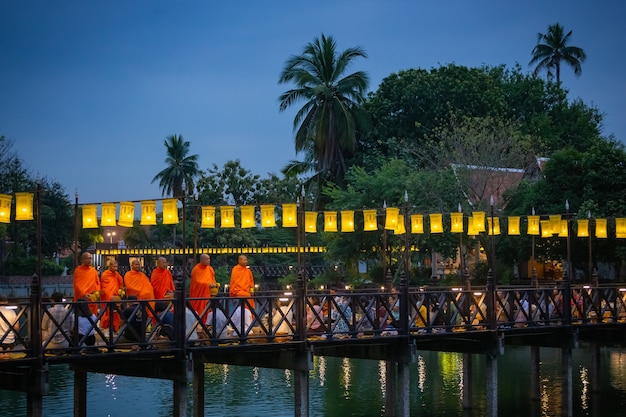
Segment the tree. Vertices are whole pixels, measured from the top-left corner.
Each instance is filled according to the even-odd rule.
[[[291,56],[286,62],[279,79],[279,84],[294,83],[296,87],[285,92],[279,97],[279,108],[281,112],[300,101],[306,101],[298,111],[294,119],[295,143],[296,152],[303,152],[308,161],[316,160],[316,171],[320,176],[319,180],[328,179],[341,183],[346,171],[345,160],[355,149],[358,130],[366,119],[362,106],[369,79],[367,74],[361,71],[345,75],[348,68],[356,58],[367,58],[366,52],[359,47],[349,48],[342,52],[337,52],[336,43],[333,37],[322,35],[306,45],[301,55]]]
[[[563,27],[558,23],[549,26],[546,34],[538,33],[537,38],[537,44],[532,51],[532,58],[528,65],[536,64],[534,75],[536,75],[543,69],[547,70],[549,80],[553,75],[552,70],[554,69],[556,77],[556,83],[560,85],[560,78],[561,62],[564,62],[573,68],[576,76],[580,76],[582,71],[581,64],[586,58],[586,54],[583,49],[575,46],[570,46],[569,43],[572,33],[570,30],[566,35]]]
[[[189,155],[190,149],[190,142],[184,140],[181,135],[171,135],[165,139],[164,144],[166,148],[167,156],[165,160],[167,167],[154,176],[152,183],[159,180],[159,186],[162,191],[162,195],[170,195],[174,197],[184,196],[183,185],[187,193],[192,193],[195,186],[195,178],[199,173],[198,162],[197,164],[198,155]]]

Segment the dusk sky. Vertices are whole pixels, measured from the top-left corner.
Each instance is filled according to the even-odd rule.
[[[280,71],[290,55],[300,54],[305,44],[322,34],[335,36],[339,50],[361,45],[370,58],[357,60],[350,71],[365,70],[371,78],[369,91],[375,91],[383,78],[400,70],[419,67],[427,69],[451,63],[468,66],[520,64],[524,71],[533,71],[528,65],[538,34],[557,22],[573,32],[571,43],[587,51],[581,77],[576,78],[569,66],[562,67],[562,80],[572,99],[579,97],[605,114],[604,133],[626,141],[626,98],[625,77],[626,3],[619,1],[557,1],[535,0],[508,2],[499,0],[419,1],[267,1],[218,2],[204,1],[42,1],[0,0],[0,134],[14,141],[14,148],[34,175],[42,175],[61,183],[72,200],[77,189],[80,203],[112,202],[162,198],[157,183],[150,184],[155,174],[165,167],[165,137],[178,133],[191,142],[191,152],[198,155],[201,170],[239,158],[243,167],[265,178],[269,172],[279,173],[289,160],[296,159],[292,127],[295,110],[279,113],[278,96],[293,86],[277,84]]]

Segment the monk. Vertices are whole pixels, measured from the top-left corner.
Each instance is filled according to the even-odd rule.
[[[131,269],[125,274],[123,279],[126,290],[127,297],[133,296],[137,298],[137,300],[152,300],[155,298],[153,288],[148,278],[141,270],[141,264],[139,260],[136,259],[131,262]],[[148,303],[154,311],[154,301]],[[153,312],[148,311],[149,316],[153,317]]]
[[[159,257],[157,260],[157,268],[154,269],[151,275],[150,281],[154,291],[154,297],[157,299],[172,298],[174,294],[175,289],[172,275],[168,267],[168,263],[166,257]]]
[[[123,280],[118,271],[119,266],[117,260],[110,260],[108,264],[108,269],[103,272],[101,278],[101,289],[100,300],[103,301],[120,300],[120,290],[123,286]],[[110,304],[102,304],[102,307],[106,309],[101,318],[101,328],[108,329],[110,325],[110,312],[113,311],[113,317],[112,321],[113,329],[116,333],[118,331],[120,323],[120,317],[114,306]]]
[[[92,254],[88,252],[84,252],[81,256],[81,264],[74,271],[73,281],[74,295],[74,300],[80,300],[91,295],[93,297],[97,297],[99,295],[100,287],[100,280],[97,271],[91,266],[92,260]],[[93,314],[98,315],[98,305],[95,303],[90,303],[89,308]]]
[[[189,298],[204,298],[197,300],[190,300],[189,303],[191,306],[201,318],[203,322],[206,322],[206,318],[208,311],[203,314],[205,308],[209,298],[211,297],[210,288],[216,287],[216,284],[214,268],[210,264],[210,256],[206,254],[200,254],[200,262],[192,269],[189,293]]]
[[[252,292],[254,292],[254,281],[252,273],[247,266],[248,261],[246,255],[240,255],[238,258],[238,264],[234,266],[231,272],[230,285],[230,297],[250,297]],[[251,308],[254,308],[254,300],[248,299]]]

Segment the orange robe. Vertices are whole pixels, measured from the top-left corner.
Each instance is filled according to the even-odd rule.
[[[113,296],[118,296],[118,291],[123,285],[122,276],[116,271],[106,270],[102,273],[101,280],[101,292],[100,297],[101,301],[110,301]],[[110,320],[110,310],[115,307],[110,304],[102,304],[102,307],[106,309],[101,318],[101,328],[109,328]],[[115,332],[119,329],[120,319],[119,314],[115,310],[113,313],[113,328]]]
[[[74,291],[74,300],[76,301],[84,298],[88,295],[96,291],[100,291],[100,280],[97,271],[91,266],[79,265],[74,271],[73,283]],[[88,305],[93,314],[98,314],[98,305],[95,303]]]
[[[172,276],[170,270],[157,267],[152,272],[150,281],[154,291],[154,297],[157,299],[161,299],[165,298],[166,293],[169,292],[174,293],[175,289]]]
[[[147,276],[143,272],[139,271],[129,270],[124,276],[123,282],[126,289],[126,296],[136,296],[138,300],[151,300],[155,298],[153,288]]]
[[[214,269],[213,267],[209,265],[197,264],[192,270],[189,294],[189,298],[207,298],[200,300],[190,300],[189,303],[199,316],[205,308],[208,301],[207,299],[211,297],[210,290],[210,284],[216,284]],[[204,323],[206,320],[206,313],[201,318]]]
[[[254,281],[252,273],[250,269],[240,265],[235,265],[231,271],[230,286],[230,297],[247,297],[251,296],[250,288],[254,288]],[[254,308],[254,302],[251,298],[249,301],[251,307]]]

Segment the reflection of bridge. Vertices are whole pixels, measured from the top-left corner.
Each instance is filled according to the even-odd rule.
[[[67,315],[57,321],[50,312],[26,301],[10,304],[17,317],[18,327],[0,316],[1,342],[14,334],[16,342],[8,359],[0,360],[0,388],[28,392],[29,415],[41,415],[41,397],[47,393],[47,364],[68,363],[75,374],[75,415],[86,415],[87,371],[173,380],[174,390],[174,416],[186,415],[187,382],[192,381],[194,400],[194,416],[204,415],[204,362],[289,369],[293,370],[295,415],[308,416],[308,377],[313,355],[361,358],[387,361],[387,409],[390,415],[409,415],[409,367],[417,350],[459,351],[465,355],[463,375],[464,407],[471,407],[471,354],[481,354],[486,360],[489,415],[497,415],[497,358],[506,344],[526,345],[531,347],[531,385],[535,396],[539,394],[539,346],[557,347],[562,349],[564,408],[572,405],[571,351],[581,342],[590,343],[596,353],[602,345],[626,345],[626,287],[575,287],[568,293],[565,288],[499,287],[491,292],[481,288],[467,289],[417,288],[395,293],[376,291],[309,292],[306,297],[292,293],[258,292],[250,299],[235,299],[220,295],[210,299],[204,311],[192,312],[186,321],[179,288],[176,299],[167,301],[164,313],[158,313],[151,302],[100,303],[100,314],[89,322],[96,335],[96,345],[91,348],[83,344],[86,340],[65,329],[75,328],[80,302],[65,303]],[[122,317],[120,329],[98,327],[104,311]],[[33,317],[46,317],[54,324],[49,334],[34,334]],[[67,348],[50,348],[53,338],[67,343]],[[592,384],[599,386],[599,367],[592,371]]]

